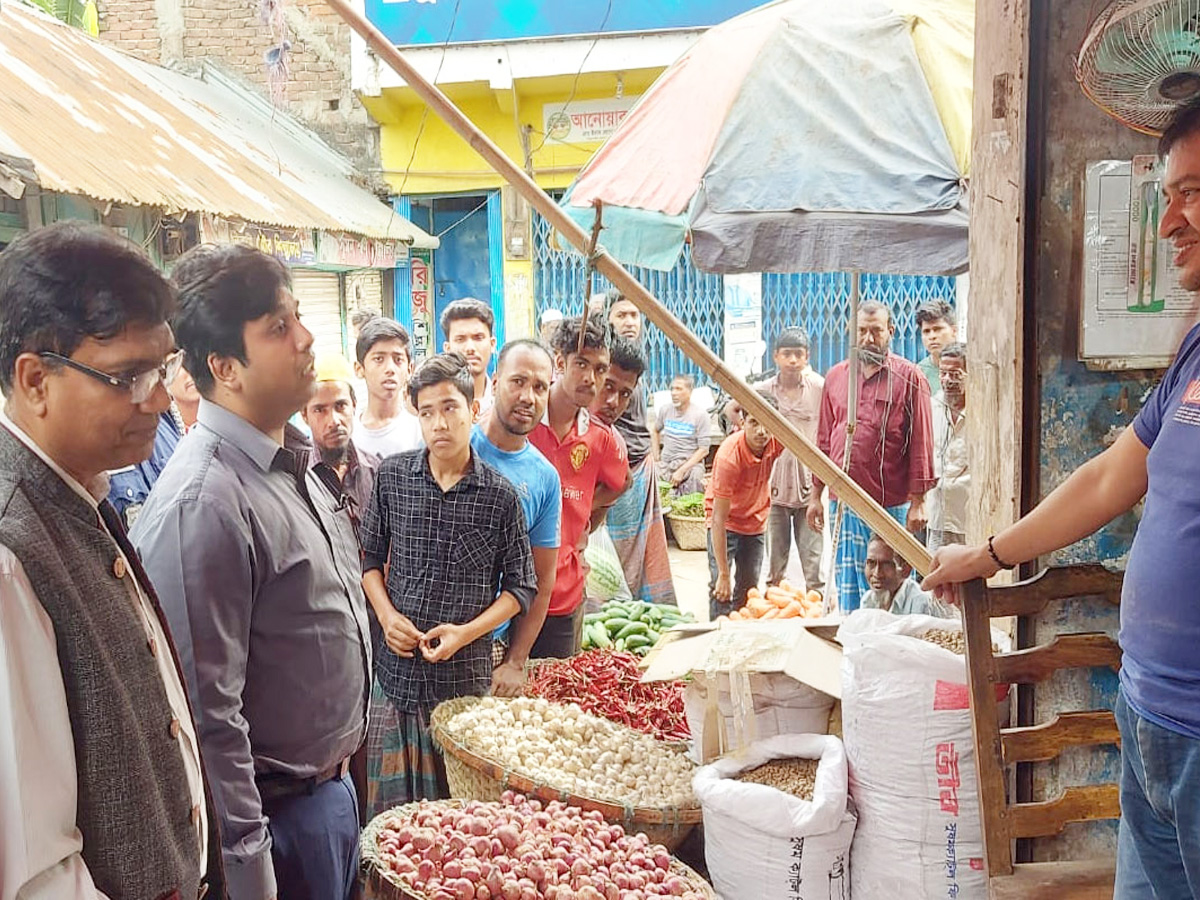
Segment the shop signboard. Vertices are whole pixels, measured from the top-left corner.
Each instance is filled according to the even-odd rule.
[[[407,244],[394,240],[384,240],[364,237],[338,232],[321,231],[317,247],[317,259],[320,264],[325,265],[352,268],[369,268],[386,269],[404,265],[409,257]]]
[[[570,144],[581,143],[600,143],[610,137],[640,96],[626,97],[591,100],[577,100],[570,103],[546,103],[543,108],[543,128],[548,141]]]
[[[412,253],[411,265],[412,353],[414,361],[430,354],[430,342],[432,338],[432,296],[431,292],[432,276],[431,266],[432,252],[426,249],[414,249]]]
[[[231,243],[254,247],[277,258],[288,266],[310,266],[318,262],[313,232],[308,229],[284,229],[227,219],[209,214],[202,214],[200,218],[200,234],[203,243]]]

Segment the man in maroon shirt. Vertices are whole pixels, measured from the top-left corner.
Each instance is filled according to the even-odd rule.
[[[919,532],[926,524],[924,495],[936,485],[933,467],[932,416],[928,381],[917,366],[889,351],[895,328],[888,307],[876,301],[866,301],[858,308],[856,353],[859,357],[857,420],[847,472],[851,478],[911,532]],[[844,613],[858,608],[861,595],[870,589],[863,574],[871,528],[846,506],[835,560],[836,586],[839,606]],[[827,372],[821,404],[817,444],[839,467],[844,459],[848,413],[849,361],[842,361]],[[824,523],[823,484],[815,477],[806,517],[811,528],[820,531]],[[831,495],[831,521],[836,522],[837,498]]]

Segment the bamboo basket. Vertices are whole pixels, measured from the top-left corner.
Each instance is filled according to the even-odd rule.
[[[378,836],[386,821],[394,816],[408,818],[420,805],[414,803],[394,808],[378,815],[367,824],[361,835],[361,867],[363,872],[366,891],[365,900],[429,900],[429,896],[418,890],[405,887],[382,860],[378,848]],[[698,873],[677,859],[672,858],[671,872],[685,878],[693,890],[708,900],[717,900],[714,890]],[[451,807],[460,807],[464,805],[462,800],[436,801],[438,806]]]
[[[558,801],[601,813],[608,822],[621,825],[629,834],[644,832],[652,842],[663,844],[670,851],[676,849],[702,820],[702,812],[699,806],[662,808],[635,807],[579,795],[534,780],[484,757],[448,735],[445,730],[446,721],[479,701],[477,697],[464,697],[440,703],[431,716],[430,725],[431,734],[443,753],[449,787],[453,798],[496,802],[504,791],[510,789],[545,802]]]
[[[696,517],[678,515],[672,512],[667,512],[667,518],[671,524],[671,529],[680,550],[705,550],[707,545],[707,528],[704,516]]]

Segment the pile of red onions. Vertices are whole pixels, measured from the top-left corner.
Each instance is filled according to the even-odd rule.
[[[638,657],[629,653],[599,649],[585,652],[571,658],[541,662],[531,674],[525,691],[530,695],[561,703],[576,703],[585,711],[651,735],[660,740],[671,742],[686,741],[690,736],[683,699],[684,683],[678,681],[642,683]]]
[[[598,812],[569,807],[557,801],[545,805],[508,790],[499,803],[470,802],[461,807],[441,802],[422,802],[408,817],[392,816],[378,832],[377,847],[381,864],[389,868],[404,886],[433,900],[646,900],[659,896],[704,900],[687,879],[670,871],[672,859],[664,846],[652,844],[644,834],[629,836],[620,826],[608,824]]]

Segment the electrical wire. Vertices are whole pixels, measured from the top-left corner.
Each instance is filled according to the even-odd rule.
[[[613,0],[608,0],[605,13],[595,33],[591,44],[586,52],[574,77],[572,87],[567,100],[564,104],[562,111],[566,112],[570,105],[574,101],[583,69],[602,36],[611,14],[613,6]],[[542,133],[542,140],[536,147],[529,151],[529,160],[542,149],[549,137],[549,132]]]
[[[399,189],[396,191],[397,196],[403,196],[407,181],[416,157],[430,111],[430,107],[426,104],[423,108],[421,117],[413,144],[409,160],[405,168]],[[455,0],[455,4],[452,12],[451,21],[445,38],[441,45],[441,53],[438,65],[431,83],[436,85],[440,76],[457,21],[461,6],[461,0]]]
[[[439,239],[463,223],[481,209],[485,207],[489,201],[489,197],[485,196],[483,200],[467,213],[455,221],[449,226],[435,235]]]

